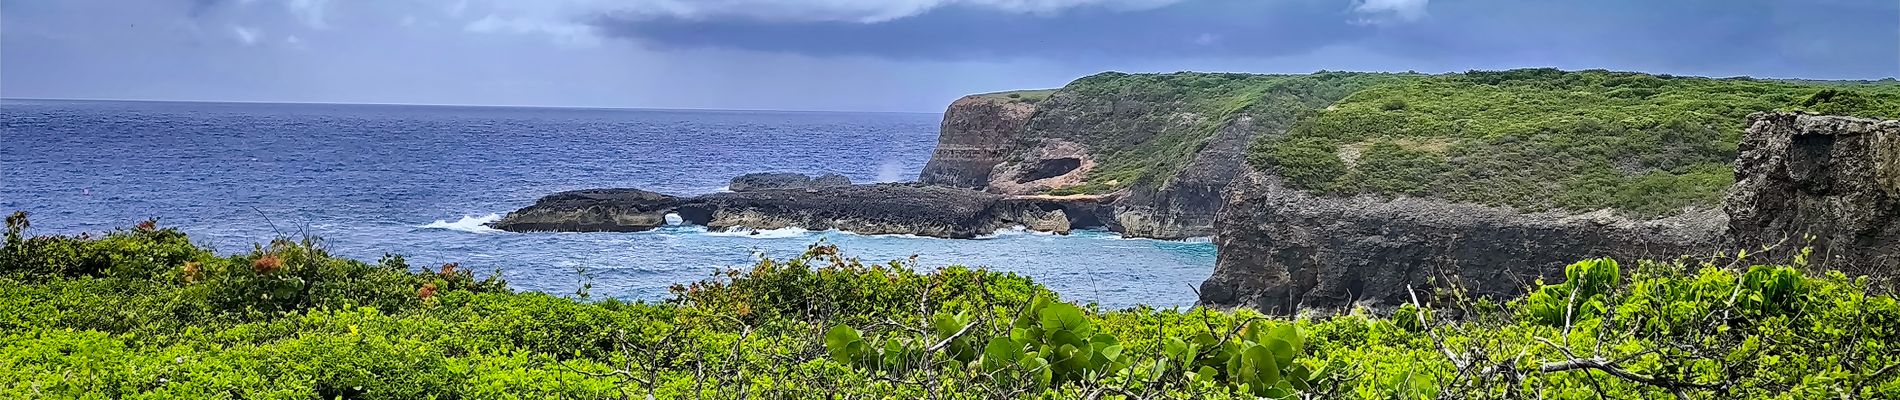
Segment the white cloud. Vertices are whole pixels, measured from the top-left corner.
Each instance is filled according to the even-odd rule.
[[[234,37],[245,45],[254,45],[260,40],[260,33],[257,29],[235,25],[231,26]]]
[[[1221,39],[1221,35],[1210,33],[1203,33],[1194,38],[1193,43],[1197,45],[1205,46],[1217,43]]]
[[[288,0],[286,6],[291,13],[309,27],[321,29],[327,27],[326,16],[326,10],[328,7],[328,0]]]
[[[1379,17],[1395,18],[1401,21],[1415,21],[1427,15],[1426,8],[1430,0],[1355,0],[1354,11],[1374,15],[1374,19],[1363,21],[1367,22],[1380,22]]]
[[[491,14],[467,24],[465,29],[471,32],[488,33],[544,34],[553,37],[557,42],[565,45],[590,46],[597,44],[600,39],[594,34],[591,26],[571,21],[528,18],[512,18]]]

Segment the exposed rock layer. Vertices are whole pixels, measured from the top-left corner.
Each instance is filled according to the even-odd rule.
[[[1473,294],[1485,296],[1514,296],[1535,279],[1560,277],[1564,265],[1590,257],[1665,258],[1701,252],[1720,242],[1721,215],[1708,212],[1655,221],[1630,221],[1604,212],[1574,216],[1547,213],[1521,214],[1508,209],[1414,198],[1385,199],[1373,196],[1346,198],[1320,197],[1282,186],[1276,177],[1253,174],[1239,186],[1221,214],[1215,243],[1220,249],[1212,276],[1201,285],[1201,301],[1207,304],[1252,307],[1271,312],[1290,313],[1300,309],[1336,310],[1356,304],[1387,306],[1408,301],[1408,286],[1425,292],[1452,282]]]
[[[1856,273],[1900,272],[1900,121],[1783,113],[1754,114],[1740,147],[1741,153],[1736,165],[1736,182],[1725,201],[1731,235],[1744,247],[1781,243],[1782,251],[1812,245],[1815,256],[1810,262],[1825,263],[1825,267]]]
[[[1415,198],[1325,197],[1283,187],[1276,176],[1252,174],[1232,187],[1216,221],[1219,253],[1214,273],[1200,288],[1204,304],[1253,307],[1272,312],[1337,309],[1353,305],[1392,306],[1409,300],[1408,286],[1425,293],[1454,284],[1478,296],[1515,296],[1539,277],[1556,281],[1564,265],[1587,258],[1662,259],[1780,243],[1783,251],[1812,246],[1823,267],[1865,273],[1900,271],[1900,162],[1900,122],[1784,113],[1753,114],[1736,168],[1736,181],[1722,211],[1695,211],[1664,219],[1633,222],[1605,211],[1580,215],[1516,213],[1512,210]]]
[[[1013,101],[1005,97],[990,95],[972,95],[956,100],[946,111],[940,129],[939,142],[932,156],[920,174],[921,183],[981,189],[989,183],[991,170],[1009,156],[1022,136],[1024,125],[1036,111],[1036,105]]]

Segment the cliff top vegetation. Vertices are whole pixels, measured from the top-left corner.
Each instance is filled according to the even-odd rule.
[[[1081,78],[1050,95],[1030,123],[1028,137],[1081,141],[1097,151],[1100,165],[1081,186],[1063,192],[1102,193],[1136,185],[1158,186],[1170,179],[1226,130],[1248,130],[1255,139],[1246,156],[1254,168],[1280,175],[1293,187],[1334,195],[1374,194],[1419,196],[1518,208],[1526,211],[1615,209],[1638,216],[1668,215],[1685,207],[1712,207],[1733,179],[1729,167],[1747,114],[1760,111],[1791,110],[1870,117],[1900,118],[1900,82],[1782,80],[1686,77],[1597,70],[1518,69],[1447,74],[1323,72],[1301,75],[1214,73],[1130,74],[1109,72]]]

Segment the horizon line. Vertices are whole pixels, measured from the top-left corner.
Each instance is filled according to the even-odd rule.
[[[767,112],[790,113],[869,113],[892,114],[938,114],[938,112],[922,111],[875,111],[853,110],[822,110],[719,108],[629,107],[609,106],[518,105],[494,104],[409,103],[349,102],[314,101],[310,102],[284,101],[150,99],[74,98],[42,97],[10,97],[0,96],[0,103],[7,101],[60,101],[83,102],[140,102],[163,103],[243,104],[260,105],[336,105],[447,107],[488,108],[523,108],[638,111],[702,111],[725,112]]]

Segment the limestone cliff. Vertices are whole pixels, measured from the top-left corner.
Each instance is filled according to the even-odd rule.
[[[1513,296],[1539,278],[1560,278],[1563,265],[1591,257],[1666,258],[1718,248],[1722,223],[1719,213],[1705,212],[1652,221],[1633,221],[1604,212],[1580,215],[1549,213],[1522,214],[1509,209],[1418,198],[1364,196],[1340,198],[1318,196],[1283,186],[1277,176],[1254,173],[1236,187],[1217,222],[1216,244],[1220,249],[1212,276],[1200,286],[1201,302],[1214,305],[1253,307],[1269,312],[1290,313],[1302,309],[1333,310],[1355,305],[1390,306],[1407,301],[1409,286],[1425,292],[1452,282],[1478,296]]]
[[[1725,200],[1731,235],[1743,246],[1779,244],[1782,250],[1813,246],[1815,256],[1812,261],[1828,268],[1863,274],[1900,271],[1900,121],[1785,113],[1765,113],[1752,116],[1735,169],[1737,182]]]
[[[1479,296],[1514,296],[1538,278],[1557,279],[1563,265],[1586,258],[1653,259],[1780,245],[1762,260],[1769,262],[1804,246],[1813,246],[1817,267],[1878,276],[1900,270],[1900,122],[1789,113],[1752,114],[1735,169],[1736,180],[1721,210],[1693,211],[1662,219],[1632,220],[1605,211],[1576,215],[1557,213],[1520,213],[1510,209],[1411,197],[1328,197],[1286,187],[1278,176],[1254,172],[1232,188],[1216,222],[1219,253],[1214,273],[1200,288],[1204,304],[1253,307],[1272,312],[1338,309],[1354,305],[1391,306],[1407,301],[1409,286],[1424,291],[1455,284]]]
[[[1037,109],[1033,103],[1021,100],[1021,95],[1013,99],[1004,94],[968,95],[952,103],[946,111],[940,129],[939,142],[931,158],[921,172],[919,180],[923,183],[969,188],[985,188],[989,182],[992,168],[1003,161],[1015,149],[1015,145],[1021,138],[1024,125]]]
[[[1005,94],[976,95],[960,99],[946,111],[938,149],[923,172],[922,183],[977,188],[1004,194],[1087,194],[1099,196],[1109,206],[1104,226],[1129,236],[1172,239],[1213,235],[1215,214],[1222,203],[1222,191],[1245,169],[1248,150],[1258,136],[1287,129],[1303,110],[1318,109],[1351,93],[1352,89],[1388,76],[1379,74],[1326,73],[1300,76],[1202,73],[1148,74],[1104,73],[1082,78],[1060,89],[1012,98]]]

